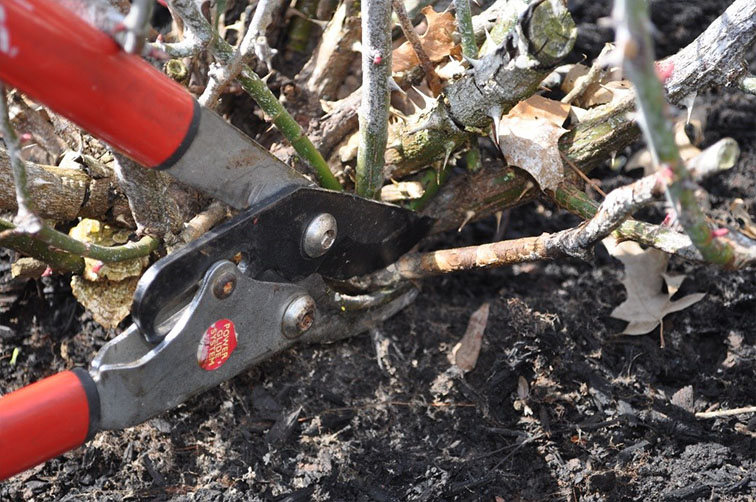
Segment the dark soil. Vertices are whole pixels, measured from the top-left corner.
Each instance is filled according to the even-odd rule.
[[[420,298],[372,335],[363,335],[335,345],[304,347],[289,351],[155,419],[126,431],[100,433],[87,445],[0,484],[0,500],[328,500],[341,501],[448,500],[527,501],[550,500],[753,501],[756,493],[756,414],[704,420],[693,414],[716,406],[727,408],[756,405],[756,271],[725,272],[672,260],[672,268],[689,275],[681,292],[707,292],[703,301],[664,319],[664,349],[657,332],[640,337],[616,336],[625,326],[608,315],[625,297],[622,265],[600,249],[593,263],[565,260],[426,280]],[[6,282],[0,291],[0,394],[61,370],[84,365],[113,334],[98,328],[70,297],[66,278],[49,278],[36,282]],[[709,107],[706,144],[728,135],[737,138],[743,151],[738,166],[706,183],[715,209],[739,196],[756,209],[756,97],[717,89],[700,100]],[[723,10],[726,2],[654,2],[666,54],[689,41]],[[464,332],[469,315],[484,301],[490,301],[491,313],[477,367],[463,378],[445,379],[450,351]],[[532,235],[574,224],[574,220],[539,204],[512,211],[507,236]],[[588,2],[575,8],[582,32],[580,51],[595,53],[612,34],[596,27],[596,18],[609,14],[608,4]],[[455,243],[491,240],[493,222],[482,222],[453,237]],[[520,376],[528,382],[527,410],[517,402]],[[20,349],[15,365],[8,364],[12,351]]]

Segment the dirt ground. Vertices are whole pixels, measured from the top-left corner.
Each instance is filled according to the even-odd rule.
[[[693,414],[714,407],[729,408],[756,405],[756,271],[725,272],[672,260],[671,268],[689,275],[679,294],[706,292],[704,300],[664,319],[664,349],[658,331],[645,336],[618,336],[625,324],[608,316],[625,297],[622,265],[600,248],[593,263],[565,260],[425,280],[418,300],[374,332],[331,345],[293,349],[149,422],[125,431],[100,433],[85,446],[0,484],[0,500],[117,500],[434,501],[438,500],[529,501],[551,500],[588,501],[751,501],[756,500],[756,414],[701,420]],[[24,282],[8,281],[9,257],[4,254],[0,266],[5,281],[0,288],[0,394],[61,370],[84,365],[113,334],[100,329],[72,299],[66,277]],[[756,212],[756,97],[720,88],[698,99],[709,109],[705,146],[729,135],[739,142],[743,153],[736,167],[705,182],[715,210],[739,196]],[[725,8],[728,2],[673,0],[653,3],[661,56],[689,42]],[[492,307],[477,368],[462,378],[445,378],[451,349],[464,332],[469,315],[486,300]],[[533,235],[573,225],[575,220],[539,202],[511,211],[506,237]],[[573,2],[581,33],[576,53],[595,54],[612,34],[595,23],[609,12],[608,2]],[[491,240],[495,222],[484,221],[447,238],[447,245]],[[595,174],[610,188],[629,180],[606,169]],[[526,402],[517,402],[520,377],[529,384]],[[21,349],[14,365],[9,364],[14,348]]]

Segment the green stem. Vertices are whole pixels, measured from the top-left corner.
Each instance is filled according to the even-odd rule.
[[[313,23],[307,18],[315,18],[317,12],[318,0],[298,0],[296,4],[296,8],[303,16],[296,15],[292,17],[289,27],[287,48],[294,51],[302,53],[306,51],[308,46],[311,35]]]
[[[623,65],[626,76],[633,84],[636,90],[636,101],[639,112],[639,122],[650,149],[655,155],[661,168],[670,170],[667,195],[676,211],[678,220],[706,261],[725,267],[733,262],[735,255],[731,246],[724,240],[714,236],[695,195],[691,176],[680,157],[671,123],[665,118],[666,98],[663,85],[655,73],[652,41],[648,28],[650,24],[648,3],[643,0],[616,0],[615,15],[617,19],[617,45],[624,57]]]
[[[60,272],[65,272],[82,273],[84,269],[84,262],[82,258],[67,252],[51,248],[46,244],[26,234],[14,232],[15,226],[10,222],[0,219],[0,229],[4,230],[0,234],[0,246],[15,250],[21,253],[35,258],[47,264],[54,270]]]
[[[476,43],[469,0],[454,0],[454,4],[456,13],[456,20],[461,39],[462,51],[464,56],[473,59],[477,58],[478,54],[478,48]]]
[[[362,99],[359,116],[359,129],[360,139],[357,158],[356,173],[356,190],[359,195],[370,198],[377,198],[384,179],[383,172],[388,132],[388,124],[390,93],[389,81],[391,77],[392,51],[391,28],[390,24],[392,8],[390,0],[363,0],[361,4],[362,32]]]
[[[412,201],[407,205],[408,208],[415,211],[420,211],[425,208],[425,207],[438,192],[441,186],[446,180],[451,169],[448,164],[439,172],[434,169],[428,169],[423,176],[421,180],[425,189],[423,195],[419,198]]]

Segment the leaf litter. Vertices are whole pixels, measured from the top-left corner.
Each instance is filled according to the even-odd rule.
[[[667,314],[683,310],[703,299],[706,293],[691,294],[677,300],[672,300],[686,276],[667,274],[669,255],[653,248],[643,250],[639,244],[629,241],[618,243],[612,239],[604,239],[604,243],[610,253],[621,261],[626,269],[622,283],[627,292],[627,299],[612,311],[611,317],[629,322],[621,334],[634,335],[644,335],[655,329]],[[665,282],[667,287],[667,293],[661,289]]]
[[[536,181],[542,190],[555,190],[564,177],[564,171],[558,143],[560,137],[568,131],[561,126],[570,113],[570,105],[535,95],[519,103],[500,119],[496,132],[498,143],[507,162],[528,172]]]

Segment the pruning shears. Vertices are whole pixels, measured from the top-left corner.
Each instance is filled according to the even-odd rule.
[[[125,53],[113,39],[50,0],[0,0],[0,79],[41,102],[146,167],[159,169],[241,211],[235,218],[153,264],[140,279],[133,302],[133,325],[101,349],[88,369],[65,371],[0,397],[0,479],[4,479],[84,443],[97,432],[134,426],[237,374],[288,347],[319,326],[330,307],[328,279],[344,279],[385,267],[414,246],[430,227],[431,221],[399,207],[313,187],[309,181],[211,111],[201,107],[191,94],[139,57]]]

